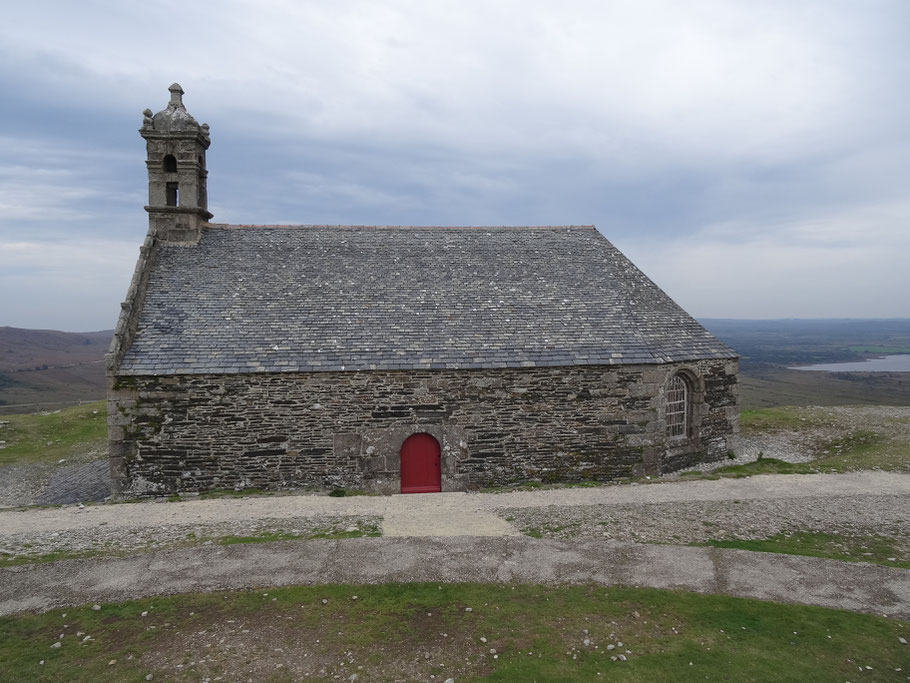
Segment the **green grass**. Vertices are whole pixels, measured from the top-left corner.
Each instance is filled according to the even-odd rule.
[[[778,459],[765,457],[749,463],[719,467],[707,472],[684,472],[679,476],[690,479],[740,478],[763,474],[795,474],[834,473],[873,469],[896,471],[907,471],[910,467],[910,451],[901,443],[883,437],[875,432],[860,430],[849,435],[817,446],[817,458],[807,462],[791,463]]]
[[[356,672],[359,680],[435,680],[548,681],[586,681],[616,679],[628,681],[760,681],[903,680],[894,669],[910,667],[910,650],[897,639],[910,636],[910,623],[844,611],[670,591],[600,587],[468,584],[389,584],[369,586],[306,586],[144,599],[109,605],[96,612],[88,606],[0,618],[0,681],[142,681],[151,673],[154,680],[194,681],[223,675],[271,681],[348,679]],[[610,661],[621,652],[629,661]],[[610,652],[607,644],[623,643]]]
[[[167,502],[179,502],[190,499],[197,498],[201,499],[232,498],[255,496],[274,496],[298,494],[302,492],[288,490],[276,491],[258,488],[247,488],[243,489],[214,489],[200,493],[198,496],[190,496],[175,494],[167,498]],[[334,497],[345,497],[373,495],[361,490],[336,488],[329,491],[328,495]]]
[[[535,538],[542,538],[546,536],[554,536],[568,529],[576,530],[581,524],[575,522],[563,525],[549,524],[542,527],[530,527],[523,532],[528,536]],[[576,534],[574,533],[570,533],[569,536]],[[562,538],[567,537],[564,534]]]
[[[763,459],[740,465],[730,465],[714,469],[709,473],[713,478],[726,477],[738,478],[762,474],[795,474],[810,473],[820,471],[810,463],[791,463],[773,458],[761,458]]]
[[[747,464],[722,466],[708,472],[684,472],[680,476],[689,479],[716,479],[726,477],[738,478],[760,474],[785,474],[830,473],[875,469],[894,471],[910,471],[910,432],[902,420],[894,420],[895,428],[878,431],[873,428],[855,430],[845,435],[826,441],[816,441],[810,448],[814,460],[800,463],[789,463],[779,459],[765,457]],[[823,414],[807,415],[803,409],[790,406],[741,411],[740,418],[741,431],[745,435],[753,435],[784,430],[809,432],[827,421]]]
[[[798,409],[791,406],[780,406],[776,407],[740,411],[740,428],[744,434],[756,433],[785,430],[800,430],[814,425],[816,421],[803,414]]]
[[[910,441],[907,437],[910,431],[905,431],[903,437],[886,437],[873,431],[859,430],[843,437],[820,445],[817,450],[818,457],[815,463],[822,469],[819,471],[838,472],[866,469],[878,469],[896,471],[910,471]]]
[[[706,542],[693,544],[697,545],[747,550],[755,552],[767,552],[817,557],[856,562],[868,562],[886,566],[910,569],[910,557],[896,547],[894,539],[882,536],[839,535],[816,532],[795,532],[777,534],[766,539],[752,540],[721,540],[713,539]]]
[[[96,450],[106,451],[106,406],[104,400],[65,408],[49,413],[0,415],[0,439],[6,442],[5,448],[0,449],[0,465],[31,463],[52,463],[58,460],[82,456]]]
[[[112,551],[106,551],[102,549],[94,550],[70,551],[64,550],[51,552],[38,555],[25,555],[19,554],[15,555],[4,552],[0,552],[0,568],[28,564],[54,562],[63,560],[78,559],[83,559],[105,555],[118,555],[127,553],[116,553]]]
[[[227,498],[236,498],[250,496],[262,496],[275,495],[275,492],[269,491],[265,489],[255,488],[236,489],[214,489],[200,493],[197,498],[202,499]],[[178,493],[167,498],[168,502],[179,502],[185,500]]]
[[[607,481],[591,480],[572,482],[554,482],[552,483],[533,480],[529,480],[517,483],[498,486],[484,487],[480,489],[480,493],[506,493],[518,491],[546,490],[572,488],[592,488],[623,483],[628,483],[629,480],[611,480]]]
[[[258,534],[245,536],[227,535],[211,539],[221,545],[227,545],[251,543],[263,543],[288,540],[333,539],[344,539],[364,537],[378,537],[382,535],[378,526],[371,525],[366,528],[348,531],[329,528],[313,530],[302,534],[287,532],[262,532]],[[199,539],[204,541],[209,539]]]

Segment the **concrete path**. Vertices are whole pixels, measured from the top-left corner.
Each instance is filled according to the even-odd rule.
[[[0,614],[186,592],[322,583],[461,582],[602,584],[670,588],[841,608],[910,620],[910,571],[860,563],[709,548],[608,543],[594,541],[574,543],[522,537],[461,537],[439,538],[367,538],[188,548],[124,558],[73,560],[0,569]]]
[[[842,474],[800,475],[767,475],[744,478],[582,488],[571,488],[491,494],[453,493],[337,498],[315,495],[299,495],[187,501],[171,503],[156,502],[103,505],[36,510],[0,511],[0,540],[7,534],[58,532],[107,525],[111,528],[145,528],[171,524],[212,523],[226,521],[345,515],[379,515],[390,520],[382,531],[393,536],[497,535],[513,533],[508,523],[493,520],[497,509],[562,505],[609,505],[687,501],[745,500],[850,495],[910,495],[910,474],[871,471]]]

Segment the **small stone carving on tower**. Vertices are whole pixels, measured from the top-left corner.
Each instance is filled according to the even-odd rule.
[[[166,108],[153,115],[148,108],[143,113],[143,122],[139,132],[146,141],[149,184],[149,204],[145,207],[149,215],[150,231],[163,241],[192,244],[198,242],[202,227],[212,216],[207,209],[205,154],[210,145],[209,124],[199,124],[187,111],[182,101],[184,91],[178,83],[170,85],[170,100]]]

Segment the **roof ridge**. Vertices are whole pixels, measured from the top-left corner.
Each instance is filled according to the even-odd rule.
[[[593,224],[570,225],[539,225],[531,226],[509,225],[466,225],[462,226],[430,225],[357,225],[335,224],[242,224],[208,223],[206,228],[226,229],[263,228],[276,229],[280,228],[291,229],[339,229],[412,230],[559,230],[597,230]]]

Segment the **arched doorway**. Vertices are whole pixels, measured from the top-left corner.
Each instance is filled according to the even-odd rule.
[[[439,442],[432,436],[426,433],[416,433],[407,438],[402,445],[400,455],[401,493],[416,493],[441,492],[441,473],[440,460],[441,450]]]

